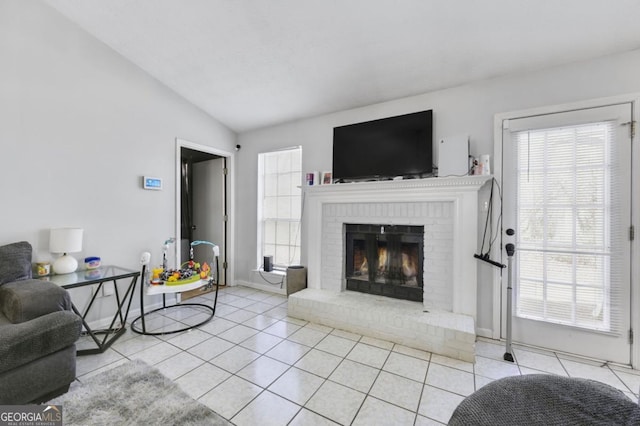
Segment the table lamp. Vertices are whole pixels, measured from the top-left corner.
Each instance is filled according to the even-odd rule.
[[[60,253],[64,254],[53,262],[53,269],[56,274],[66,274],[74,272],[77,269],[78,263],[76,259],[68,255],[68,253],[80,252],[82,248],[83,229],[79,228],[55,228],[50,230],[50,252],[55,253]]]

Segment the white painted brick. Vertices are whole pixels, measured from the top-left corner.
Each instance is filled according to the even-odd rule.
[[[324,216],[336,216],[336,204],[325,204],[323,207],[323,212]]]
[[[475,349],[475,334],[472,340],[464,330],[445,328],[433,324],[445,324],[473,329],[473,318],[444,312],[423,313],[420,304],[368,295],[361,295],[350,292],[344,293],[331,292],[324,290],[307,289],[290,296],[289,300],[289,315],[329,326],[402,344],[408,346],[449,356],[458,356],[466,360],[472,359]],[[299,309],[302,299],[312,299],[311,308]],[[446,339],[444,335],[457,337],[455,339]]]
[[[436,295],[437,299],[425,306],[451,309],[447,302],[451,300],[452,296],[443,296],[444,292],[452,293],[452,282],[453,276],[451,268],[453,240],[452,233],[453,226],[451,218],[446,216],[452,216],[452,202],[421,202],[419,203],[398,203],[324,204],[323,209],[323,233],[322,250],[336,254],[331,256],[322,256],[322,269],[324,278],[332,270],[340,271],[339,280],[343,280],[342,273],[344,266],[344,256],[342,252],[344,247],[343,226],[344,222],[355,223],[387,223],[421,225],[425,227],[425,262],[424,266],[425,274],[425,299],[430,295]],[[330,288],[343,288],[343,283],[330,282]],[[439,287],[443,291],[435,292],[428,292],[428,287],[433,288]],[[333,274],[331,281],[339,275]]]
[[[451,217],[452,215],[452,203],[443,203],[443,207],[442,214],[444,217]]]
[[[461,351],[468,351],[469,349],[470,343],[466,342],[462,342],[458,340],[451,340],[447,341],[447,347]]]

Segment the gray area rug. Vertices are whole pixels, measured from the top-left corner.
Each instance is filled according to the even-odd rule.
[[[63,421],[65,425],[220,425],[228,425],[232,424],[202,404],[196,401],[186,394],[174,383],[157,370],[141,361],[131,361],[90,378],[81,385],[47,404],[63,405]]]

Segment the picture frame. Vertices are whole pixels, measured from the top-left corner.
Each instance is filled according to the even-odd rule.
[[[305,174],[305,182],[307,186],[312,186],[318,182],[316,182],[317,178],[316,177],[317,173],[311,172]]]
[[[327,185],[332,184],[332,172],[330,171],[324,171],[326,172],[322,172],[321,184],[323,185]]]

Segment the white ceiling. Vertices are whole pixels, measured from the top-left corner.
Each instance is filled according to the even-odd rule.
[[[240,132],[284,122],[427,92],[488,78],[558,65],[640,48],[640,0],[244,0],[44,0],[135,64],[232,129]]]

